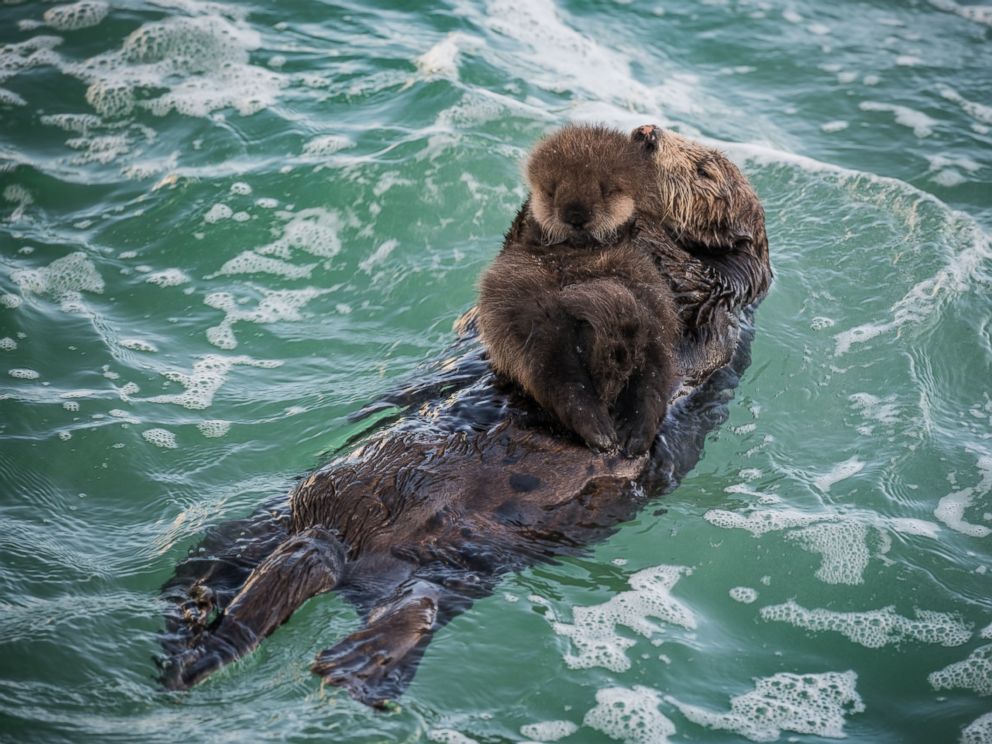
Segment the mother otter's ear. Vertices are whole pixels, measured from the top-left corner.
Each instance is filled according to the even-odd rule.
[[[653,153],[658,149],[662,132],[661,128],[652,124],[647,124],[635,128],[631,133],[631,141],[642,145],[646,152]]]

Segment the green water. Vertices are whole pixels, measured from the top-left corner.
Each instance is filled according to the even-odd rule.
[[[0,741],[552,741],[819,741],[843,734],[852,742],[992,742],[992,336],[992,98],[992,8],[952,2],[583,2],[450,0],[426,12],[405,3],[236,3],[199,0],[136,1],[64,7],[36,2],[0,7]],[[161,612],[157,590],[207,525],[244,515],[320,462],[353,431],[345,417],[443,349],[522,197],[518,160],[541,133],[572,118],[629,126],[654,121],[720,145],[746,170],[766,205],[776,284],[758,313],[754,359],[723,425],[681,487],[584,557],[517,574],[438,634],[396,710],[374,714],[307,672],[313,655],[355,627],[355,612],[333,595],[311,601],[255,653],[184,695],[165,694],[153,679]],[[628,607],[599,631],[616,652],[607,663],[583,664],[583,607]],[[660,580],[638,590],[648,569]]]

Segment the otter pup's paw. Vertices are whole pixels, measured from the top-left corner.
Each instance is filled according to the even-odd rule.
[[[636,128],[632,131],[631,138],[634,142],[641,143],[647,151],[652,152],[658,148],[662,131],[660,127],[651,124],[647,124]]]
[[[635,419],[620,422],[617,428],[619,442],[623,453],[628,457],[637,457],[646,453],[650,448],[657,434],[659,423],[652,417],[647,417],[639,420]]]
[[[593,403],[584,404],[573,400],[560,417],[565,425],[577,434],[594,452],[614,452],[618,447],[618,442],[613,423],[605,407],[597,400]]]

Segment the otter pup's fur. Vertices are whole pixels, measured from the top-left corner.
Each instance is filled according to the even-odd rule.
[[[702,261],[710,275],[705,283],[695,276],[688,281],[698,298],[697,302],[679,292],[679,271],[672,271],[670,255],[661,262],[662,269],[674,283],[682,318],[689,330],[699,329],[711,320],[713,312],[750,305],[767,292],[772,278],[763,208],[752,186],[738,168],[722,152],[653,125],[645,125],[632,130],[631,139],[642,146],[653,159],[652,187],[645,189],[637,205],[638,225],[649,237],[664,233],[681,249]]]
[[[644,453],[656,435],[677,380],[673,355],[681,329],[669,286],[648,254],[633,243],[635,209],[653,183],[654,164],[642,145],[619,131],[597,126],[568,126],[539,142],[525,167],[531,192],[505,238],[503,249],[481,279],[479,305],[481,334],[494,369],[519,384],[539,404],[594,449],[612,450],[620,446],[629,456]]]

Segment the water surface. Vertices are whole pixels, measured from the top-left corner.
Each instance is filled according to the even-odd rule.
[[[992,301],[992,99],[992,8],[945,1],[839,3],[713,0],[705,3],[512,0],[442,2],[427,12],[399,2],[351,3],[86,0],[73,6],[5,2],[0,11],[0,738],[6,741],[471,741],[816,741],[843,735],[853,742],[992,742]],[[390,714],[374,714],[307,672],[312,655],[355,627],[355,612],[333,595],[312,600],[254,654],[184,696],[160,691],[150,659],[162,624],[157,589],[207,525],[243,515],[319,463],[355,430],[345,417],[442,350],[522,198],[519,160],[540,134],[568,120],[663,124],[721,147],[744,168],[766,205],[776,284],[758,313],[754,361],[703,459],[679,489],[583,557],[519,574],[437,634],[410,690]]]

